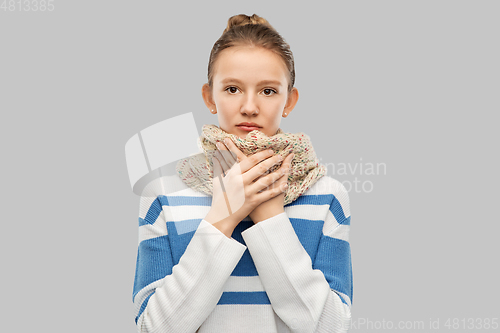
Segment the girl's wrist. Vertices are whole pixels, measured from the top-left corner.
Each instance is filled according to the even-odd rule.
[[[258,223],[285,212],[283,207],[275,207],[267,209],[255,210],[250,214],[250,217],[254,223]]]
[[[227,215],[223,217],[220,213],[217,212],[212,209],[210,210],[204,219],[206,221],[218,229],[228,237],[231,238],[232,233],[238,222],[235,222],[236,217],[234,214],[227,216]]]

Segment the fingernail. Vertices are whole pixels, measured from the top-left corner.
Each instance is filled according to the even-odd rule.
[[[222,149],[222,144],[220,142],[216,142],[216,144],[217,148]]]

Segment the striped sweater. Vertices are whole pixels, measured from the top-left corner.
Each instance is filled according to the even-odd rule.
[[[349,239],[350,213],[348,193],[341,183],[328,176],[323,176],[296,200],[284,207],[285,212],[255,224],[248,216],[239,223],[230,239],[204,219],[211,206],[211,197],[187,187],[177,176],[170,176],[168,182],[176,190],[141,197],[139,217],[139,239],[133,295],[138,332],[220,333],[231,332],[243,333],[322,332],[346,332],[350,325],[352,293],[352,271]]]

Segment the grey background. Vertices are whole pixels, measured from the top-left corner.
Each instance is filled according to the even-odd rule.
[[[309,134],[321,162],[339,166],[342,162],[359,169],[343,173],[330,169],[328,175],[353,185],[355,180],[372,186],[372,191],[351,190],[351,240],[354,280],[353,331],[382,330],[382,322],[411,322],[405,331],[422,331],[415,322],[423,322],[426,330],[437,319],[442,331],[448,318],[461,320],[458,331],[478,331],[486,319],[498,318],[498,173],[498,118],[493,115],[499,112],[499,2],[493,1],[310,1],[303,3],[257,1],[237,2],[95,1],[55,1],[54,12],[0,11],[0,105],[2,113],[2,199],[3,227],[1,247],[2,267],[3,332],[135,332],[132,292],[137,246],[138,197],[131,191],[124,156],[124,143],[138,131],[173,116],[193,111],[198,126],[218,123],[200,98],[210,51],[232,15],[257,13],[270,21],[291,46],[295,59],[299,102],[289,118],[282,120],[281,129]],[[384,163],[387,171],[372,175],[359,173],[367,163]],[[474,318],[475,330],[467,330],[468,318]]]

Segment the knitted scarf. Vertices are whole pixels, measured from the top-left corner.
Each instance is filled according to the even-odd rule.
[[[233,134],[228,133],[215,125],[203,125],[202,134],[198,139],[198,145],[206,154],[198,154],[179,161],[176,166],[176,170],[182,181],[192,188],[211,196],[213,192],[212,182],[213,174],[213,166],[212,157],[214,152],[217,148],[215,144],[218,141],[222,142],[225,138],[230,138],[243,153],[248,156],[270,148],[277,154],[283,155],[283,160],[289,151],[293,152],[295,155],[291,163],[291,168],[288,178],[288,187],[285,192],[284,206],[294,201],[326,173],[326,167],[319,164],[309,136],[301,132],[295,134],[285,133],[279,128],[275,135],[269,137],[259,130],[255,130],[248,133],[244,140]],[[269,169],[269,173],[279,169],[282,161]]]

